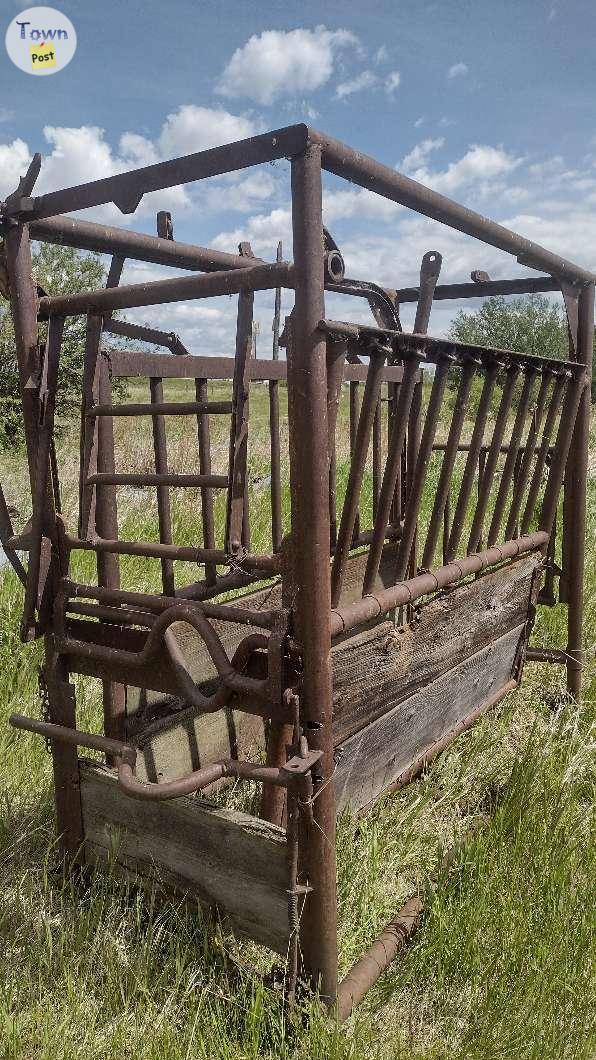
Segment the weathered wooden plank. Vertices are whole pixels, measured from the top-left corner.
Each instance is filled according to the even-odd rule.
[[[369,804],[385,790],[429,748],[485,703],[510,679],[520,639],[526,627],[520,624],[436,679],[348,739],[343,746],[334,780],[338,809],[349,806],[355,811]]]
[[[339,743],[391,709],[414,692],[526,619],[533,585],[534,572],[541,557],[527,555],[507,566],[488,573],[470,583],[446,592],[430,601],[420,609],[419,620],[413,625],[395,629],[393,621],[383,621],[334,645],[332,653],[334,700],[334,739]]]
[[[138,876],[155,880],[168,888],[198,900],[209,908],[215,908],[234,931],[285,955],[288,941],[286,846],[284,830],[245,814],[219,808],[194,797],[161,802],[145,802],[128,797],[119,787],[114,771],[82,761],[80,771],[86,859],[91,863],[112,861]]]

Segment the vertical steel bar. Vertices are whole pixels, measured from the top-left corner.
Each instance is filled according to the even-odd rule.
[[[168,474],[167,442],[165,420],[164,415],[152,415],[152,426],[155,468],[157,474]],[[169,486],[164,484],[156,486],[160,542],[168,544],[172,544],[172,525]],[[161,562],[163,593],[168,596],[174,596],[175,590],[173,560],[163,556]],[[152,404],[163,402],[163,388],[162,379],[158,377],[150,377],[150,396]]]
[[[231,419],[228,499],[226,525],[226,549],[232,552],[237,552],[243,544],[247,547],[247,519],[245,513],[247,505],[248,439],[248,408],[250,372],[250,363],[252,355],[252,335],[254,292],[243,290],[238,296],[235,366],[233,386],[233,410]]]
[[[528,533],[535,513],[536,504],[548,455],[552,437],[569,381],[563,372],[555,380],[547,414],[542,438],[534,467],[523,515],[521,521],[520,531],[523,536]]]
[[[290,323],[291,345],[287,352],[291,469],[292,538],[295,569],[297,633],[302,646],[303,672],[301,697],[305,731],[310,747],[324,751],[314,781],[313,821],[304,853],[304,870],[312,890],[307,899],[301,920],[301,943],[305,969],[327,1002],[333,1002],[337,989],[337,917],[335,833],[336,813],[334,786],[330,781],[334,770],[330,657],[330,593],[326,344],[316,325],[324,316],[324,289],[321,166],[321,149],[314,145],[292,160],[292,210],[295,280],[295,316]]]
[[[271,488],[271,517],[272,545],[274,553],[280,550],[283,535],[282,524],[282,496],[281,473],[280,434],[279,405],[279,380],[269,380],[269,420],[270,442]]]
[[[380,392],[375,411],[373,424],[372,443],[372,504],[373,522],[376,517],[378,508],[381,479],[382,455],[382,419],[381,415],[382,401],[382,397]]]
[[[350,448],[350,468],[354,459],[359,415],[360,393],[360,384],[356,381],[350,381],[349,386],[349,426]],[[359,497],[358,495],[356,507],[355,518],[353,524],[352,539],[357,538],[360,530]]]
[[[523,499],[530,476],[535,454],[536,441],[542,427],[548,395],[553,379],[551,372],[544,371],[542,377],[535,408],[526,440],[522,453],[510,508],[504,534],[506,540],[516,536],[521,508]]]
[[[422,567],[427,570],[432,566],[441,524],[441,519],[445,520],[445,512],[447,508],[455,461],[463,427],[471,385],[476,365],[468,360],[462,370],[451,421],[434,503],[429,524],[422,560]]]
[[[329,467],[329,503],[330,525],[330,543],[331,549],[335,546],[337,539],[337,468],[336,435],[337,420],[341,398],[344,369],[347,351],[347,343],[343,340],[328,339],[326,350],[327,388],[327,412]]]
[[[511,487],[520,449],[525,424],[536,377],[536,371],[528,368],[525,372],[524,380],[509,442],[503,469],[487,538],[487,543],[490,547],[498,539],[508,494]]]
[[[124,685],[111,681],[103,681],[104,734],[118,740],[124,740],[125,705],[126,698]],[[97,487],[95,514],[95,527],[100,537],[112,540],[119,538],[116,487],[104,485]],[[111,416],[101,416],[97,428],[97,472],[111,474],[115,473],[115,458],[113,420]],[[97,552],[98,584],[103,587],[118,590],[120,586],[120,564],[118,556],[107,552]],[[97,391],[99,404],[111,404],[112,396],[109,362],[105,356],[99,355],[98,367]]]
[[[272,329],[273,333],[272,354],[273,360],[279,360],[279,341],[280,329],[281,307],[281,298],[282,290],[279,286],[275,291],[274,313]],[[280,240],[277,247],[276,260],[279,264],[283,259],[283,250],[282,243]]]
[[[344,570],[357,523],[358,515],[358,506],[367,459],[373,423],[378,409],[380,392],[385,361],[385,356],[371,355],[357,428],[355,434],[347,486],[338,535],[337,545],[333,559],[331,575],[331,598],[333,607],[338,605],[341,594]]]
[[[479,480],[478,497],[467,547],[467,554],[471,554],[477,550],[483,531],[484,521],[496,468],[499,458],[516,382],[519,374],[519,368],[515,363],[508,366],[491,442],[485,457],[485,465]]]
[[[409,494],[403,529],[398,548],[395,567],[395,581],[401,581],[406,576],[413,548],[423,491],[442,405],[450,362],[450,360],[441,358],[437,363],[419,448],[411,489]]]
[[[482,390],[477,411],[455,510],[447,550],[447,561],[452,560],[457,553],[461,537],[472,490],[477,467],[480,486],[480,454],[489,411],[499,366],[497,362],[492,362],[487,366]]]
[[[392,417],[392,429],[388,444],[387,459],[379,499],[378,510],[373,529],[373,535],[369,550],[363,585],[363,596],[372,591],[377,577],[388,523],[395,492],[395,486],[401,462],[402,454],[411,405],[419,371],[419,360],[414,358],[406,363],[400,390],[398,404]]]
[[[77,859],[84,860],[82,848],[84,837],[77,747],[62,740],[53,740],[51,744],[56,815],[56,828],[62,854],[70,861]],[[69,683],[66,659],[56,651],[53,637],[49,634],[45,639],[45,656],[44,677],[47,687],[50,722],[71,728],[76,728],[76,706],[74,686]]]
[[[21,630],[21,638],[28,641],[35,633],[35,617],[42,591],[42,572],[41,555],[44,530],[49,529],[49,521],[54,513],[48,508],[51,441],[53,436],[55,408],[61,345],[65,319],[53,317],[49,322],[45,356],[46,394],[37,435],[37,447],[32,494],[32,513],[29,556]]]
[[[585,365],[587,370],[587,383],[581,395],[565,475],[566,488],[572,500],[569,509],[573,514],[573,521],[566,529],[566,535],[569,545],[566,554],[568,558],[565,576],[568,604],[568,646],[567,687],[569,694],[578,699],[581,692],[583,622],[587,486],[591,403],[590,388],[593,354],[594,328],[594,284],[589,284],[580,291],[578,311],[577,361]]]
[[[567,390],[562,410],[541,509],[539,529],[550,534],[556,515],[560,492],[564,476],[568,471],[566,464],[571,452],[576,421],[583,394],[588,387],[586,375],[577,373],[572,379]],[[581,654],[581,642],[577,649]]]
[[[198,413],[197,418],[197,432],[199,463],[199,471],[201,475],[211,475],[212,464],[211,457],[210,425],[208,413]],[[215,549],[214,503],[212,486],[201,487],[201,508],[203,539],[203,545],[205,549]],[[195,381],[195,395],[197,402],[204,403],[208,402],[208,379],[198,377]],[[214,584],[216,579],[216,565],[212,563],[205,563],[205,579],[208,584]]]

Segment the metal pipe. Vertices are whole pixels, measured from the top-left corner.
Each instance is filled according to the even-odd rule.
[[[229,414],[232,410],[232,403],[227,401],[215,402],[204,401],[184,402],[171,402],[157,401],[150,404],[146,403],[129,403],[117,405],[98,405],[90,407],[85,414],[88,418],[96,418],[102,416],[135,416],[152,416],[210,414]]]
[[[450,361],[446,359],[437,365],[434,377],[411,486],[408,495],[408,502],[395,567],[395,581],[401,580],[407,571],[415,535],[421,501],[437,426],[440,415]]]
[[[419,361],[412,361],[406,364],[403,384],[401,384],[397,408],[392,416],[393,422],[388,445],[387,459],[380,493],[377,513],[373,529],[373,538],[370,545],[363,585],[363,594],[369,593],[374,586],[377,577],[390,514],[393,502],[396,483],[401,461],[410,408],[419,370]]]
[[[526,372],[521,393],[512,428],[506,456],[487,537],[487,545],[492,545],[498,538],[507,497],[513,479],[525,423],[536,376],[532,369]]]
[[[492,280],[480,282],[470,282],[451,284],[437,285],[434,294],[434,301],[457,299],[493,297],[497,296],[560,291],[560,283],[551,276],[542,276],[536,277],[529,276],[505,280]],[[398,289],[395,294],[398,304],[418,302],[420,288],[414,287]]]
[[[99,472],[89,476],[87,480],[88,485],[111,486],[154,487],[164,486],[181,487],[195,487],[208,486],[221,489],[227,488],[228,481],[226,476],[218,475],[205,476],[198,474],[152,473],[117,473]]]
[[[345,498],[331,572],[331,596],[332,606],[336,606],[340,600],[345,566],[350,548],[357,525],[359,499],[365,470],[372,428],[378,406],[384,361],[379,358],[374,360],[370,365],[355,435]]]
[[[208,382],[206,378],[195,378],[195,395],[197,405],[205,407],[203,412],[197,412],[197,437],[200,475],[211,476],[212,472],[211,456],[210,423],[207,409],[210,404],[208,400]],[[202,486],[201,491],[201,515],[203,535],[203,547],[210,549],[215,548],[215,531],[213,490],[208,486]],[[217,580],[216,564],[210,563],[205,565],[205,579],[210,585],[214,585]]]
[[[175,277],[163,280],[67,295],[40,298],[38,319],[46,319],[51,315],[69,316],[92,312],[105,313],[115,310],[225,295],[236,294],[243,290],[252,291],[273,289],[278,286],[293,288],[294,269],[288,263],[253,265],[242,270],[230,270],[198,275]]]
[[[459,582],[469,575],[477,574],[487,568],[526,553],[543,549],[548,542],[548,532],[538,531],[532,534],[510,541],[450,563],[433,571],[422,574],[375,593],[370,593],[346,607],[333,609],[331,616],[331,636],[336,637],[397,607],[413,603],[424,596]]]
[[[151,401],[153,408],[152,427],[155,467],[156,475],[168,477],[167,441],[164,415],[157,410],[163,403],[163,387],[161,377],[150,377],[150,384]],[[159,534],[160,541],[166,544],[172,544],[172,523],[169,486],[165,483],[160,483],[157,487],[157,495]],[[175,591],[174,568],[172,559],[164,556],[161,561],[162,577],[162,585],[164,594],[173,596]]]
[[[334,1000],[337,987],[337,915],[335,838],[336,814],[334,787],[330,780],[334,771],[330,655],[329,475],[328,452],[326,344],[317,324],[324,316],[324,274],[321,250],[323,236],[322,215],[321,160],[319,147],[312,147],[292,160],[292,214],[296,300],[293,316],[285,322],[292,343],[287,352],[290,439],[290,478],[294,583],[298,588],[296,603],[296,624],[303,651],[301,702],[305,731],[310,747],[324,752],[313,776],[313,820],[302,848],[303,870],[312,889],[307,898],[300,922],[300,936],[304,965],[312,983],[319,987],[323,999]]]
[[[476,365],[469,362],[464,367],[460,379],[439,479],[422,558],[422,567],[426,569],[432,566],[442,517],[447,509],[455,461],[468,404],[468,399]],[[448,519],[445,530],[448,532]]]
[[[542,269],[550,274],[578,280],[584,283],[595,282],[593,273],[548,251],[532,241],[521,236],[436,192],[334,139],[312,129],[309,132],[309,141],[321,145],[323,168],[359,186],[367,189],[515,256],[519,262],[535,269]]]
[[[567,652],[559,649],[552,649],[537,647],[530,647],[526,650],[525,659],[526,662],[532,662],[554,664],[563,665],[567,666],[569,659]]]
[[[338,1022],[342,1023],[348,1018],[365,995],[413,936],[424,906],[420,898],[414,897],[409,899],[387,925],[372,945],[355,963],[338,986],[337,999],[332,1011]]]
[[[184,561],[199,563],[229,564],[232,558],[225,550],[209,549],[190,546],[168,545],[157,542],[113,540],[96,537],[92,539],[80,539],[66,534],[66,543],[69,548],[100,552],[111,552],[115,554],[143,556],[160,559],[165,556]],[[261,571],[269,573],[279,573],[280,568],[278,558],[270,555],[247,554],[236,556],[235,561],[239,567],[243,566],[250,571]]]

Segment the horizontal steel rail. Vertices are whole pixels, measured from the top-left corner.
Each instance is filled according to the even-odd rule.
[[[283,263],[255,265],[241,270],[229,270],[197,275],[178,277],[138,284],[120,286],[75,294],[41,298],[39,302],[39,319],[43,320],[53,316],[69,316],[90,313],[106,313],[115,310],[240,293],[241,289],[254,291],[293,287],[293,266]]]
[[[89,418],[104,416],[126,417],[130,416],[181,415],[206,414],[221,415],[231,414],[233,407],[232,403],[228,401],[216,402],[198,402],[173,402],[137,403],[98,405],[90,407],[84,415]]]
[[[166,485],[176,487],[209,487],[223,489],[227,488],[229,481],[228,477],[223,475],[180,474],[122,473],[104,473],[91,474],[85,481],[89,485],[148,487]]]
[[[542,550],[548,543],[549,535],[542,530],[471,555],[374,593],[370,593],[346,607],[333,609],[331,613],[331,637],[342,634],[359,625],[374,619],[397,607],[412,604],[424,596],[459,582],[469,575],[477,574],[485,569],[528,552]]]

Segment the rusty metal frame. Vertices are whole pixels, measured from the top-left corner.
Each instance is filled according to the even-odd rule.
[[[40,156],[0,209],[10,287],[33,506],[29,528],[15,536],[3,494],[0,499],[0,538],[25,590],[22,636],[44,635],[51,722],[13,718],[14,725],[44,734],[52,745],[58,826],[66,854],[78,858],[84,839],[78,783],[77,745],[101,749],[118,768],[122,787],[136,797],[175,797],[225,775],[250,777],[264,784],[263,814],[280,815],[280,788],[287,789],[287,828],[292,956],[286,987],[294,996],[300,948],[303,971],[341,1019],[349,1013],[412,931],[412,909],[394,922],[338,985],[333,713],[330,655],[333,640],[380,617],[530,551],[545,555],[553,578],[552,541],[564,481],[562,594],[568,606],[568,652],[529,650],[528,657],[566,665],[569,693],[579,695],[581,682],[587,457],[595,279],[592,273],[305,125],[295,126],[42,196],[33,195]],[[395,291],[344,277],[342,256],[322,222],[322,173],[329,172],[512,255],[521,263],[547,275],[440,285],[440,254],[425,254],[418,286]],[[293,262],[263,262],[242,246],[238,255],[176,242],[169,217],[163,214],[154,237],[63,215],[113,202],[124,214],[134,212],[144,194],[282,159],[291,161]],[[143,789],[134,779],[134,750],[123,741],[123,686],[137,679],[154,688],[176,688],[202,712],[219,709],[234,694],[244,708],[269,720],[273,736],[266,766],[225,760],[160,791]],[[540,291],[562,291],[569,320],[570,354],[566,362],[449,342],[426,335],[433,301]],[[66,316],[83,313],[88,317],[81,437],[80,521],[76,535],[61,519],[52,432],[62,325]],[[240,295],[235,358],[193,357],[173,333],[109,319],[116,309],[237,293]],[[251,553],[247,471],[248,392],[256,379],[268,382],[271,448],[271,549],[262,555]],[[31,274],[30,238],[113,255],[105,290],[38,298]],[[115,488],[125,481],[158,490],[159,542],[119,541]],[[114,468],[113,416],[151,417],[156,473],[123,475]],[[167,455],[167,416],[196,416],[199,472],[183,476],[170,473]],[[104,737],[78,732],[71,672],[100,677],[104,687]],[[200,488],[202,545],[173,544],[169,487]],[[192,625],[204,641],[219,676],[209,696],[195,685],[171,626],[179,621]],[[351,457],[347,489],[337,526],[336,419],[342,379],[351,386]],[[161,562],[163,593],[155,596],[121,590],[118,564],[120,555],[152,556]],[[251,357],[252,299],[257,290],[276,291],[273,361]],[[284,607],[252,611],[240,602],[208,602],[224,592],[281,575]],[[279,382],[287,382],[290,460],[290,534],[283,541]],[[369,327],[325,319],[325,291],[368,300],[376,325]],[[129,257],[194,273],[146,284],[119,285],[122,263]],[[209,416],[231,414],[229,475],[212,474]],[[119,376],[145,377],[150,383],[149,403],[112,405],[111,380]],[[419,569],[420,510],[429,465],[442,452],[442,466]],[[71,550],[88,549],[97,555],[98,586],[77,585],[68,577]],[[351,553],[367,548],[361,597],[342,605],[342,585]],[[104,332],[162,344],[172,356],[105,348]],[[464,409],[474,377],[483,380],[478,415],[469,445],[461,444]],[[212,621],[254,625],[230,660]],[[458,378],[455,408],[445,444],[435,437],[450,372]],[[194,379],[195,400],[177,404],[163,400],[164,378]],[[361,526],[360,498],[372,438],[373,526]],[[228,489],[225,542],[216,547],[213,489]],[[173,562],[181,559],[204,564],[205,578],[176,588]],[[210,402],[208,381],[233,379],[232,401]],[[414,335],[401,332],[399,302],[418,304]],[[293,289],[296,303],[280,337],[280,292]],[[453,517],[451,507],[454,468],[461,453],[466,458]],[[424,410],[421,366],[435,366],[430,398]],[[494,390],[501,391],[497,418],[488,440],[485,436]],[[390,556],[394,582],[379,589],[379,567]],[[509,437],[508,426],[516,380],[524,382]],[[472,523],[464,556],[457,558],[471,503]],[[38,320],[50,322],[45,349],[39,343]],[[536,410],[529,424],[534,380],[541,377]],[[443,525],[442,566],[432,566]],[[546,466],[549,470],[536,529],[536,513]],[[385,447],[381,401],[387,401],[388,427]],[[27,572],[16,555],[19,550],[30,551]],[[517,673],[496,698],[516,685]],[[285,762],[288,733],[294,750]],[[358,384],[366,384],[358,412]]]

